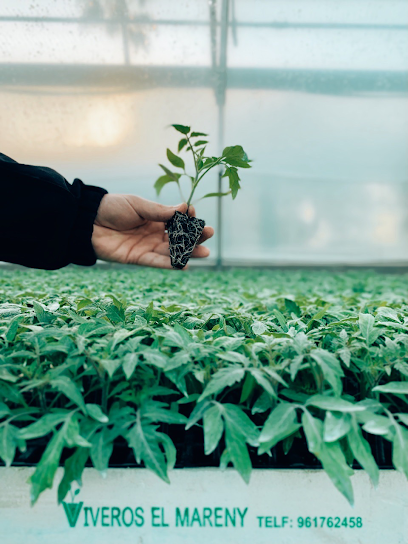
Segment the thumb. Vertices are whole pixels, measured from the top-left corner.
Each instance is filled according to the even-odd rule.
[[[176,210],[182,213],[186,213],[187,209],[187,203],[182,203],[175,206],[167,206],[133,195],[132,201],[131,203],[138,215],[147,220],[161,222],[165,222],[172,218]]]

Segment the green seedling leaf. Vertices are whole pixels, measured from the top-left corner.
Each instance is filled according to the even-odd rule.
[[[236,168],[234,167],[226,167],[225,171],[222,177],[228,177],[229,181],[229,185],[232,197],[234,199],[236,198],[238,191],[241,187],[239,183],[240,179]]]
[[[261,443],[260,453],[263,453],[273,447],[280,441],[294,433],[299,429],[300,425],[297,421],[296,407],[290,403],[282,402],[271,412],[266,421],[260,435],[259,439],[260,445]]]
[[[18,437],[27,440],[37,438],[46,435],[55,429],[56,425],[66,420],[70,412],[66,412],[60,413],[54,413],[46,414],[39,419],[35,422],[25,427],[18,430]]]
[[[188,141],[188,140],[184,138],[180,140],[178,144],[178,152],[179,152],[187,145]]]
[[[344,436],[350,431],[351,425],[350,418],[347,413],[340,413],[336,412],[326,411],[324,423],[323,438],[325,442],[335,442]]]
[[[226,404],[222,404],[222,414],[225,422],[226,428],[229,428],[234,434],[241,434],[247,443],[254,446],[259,446],[259,431],[255,425],[240,407],[233,404],[228,403]]]
[[[191,135],[191,137],[195,137],[204,136],[204,137],[208,136],[208,134],[200,132],[192,132]]]
[[[208,455],[212,453],[216,448],[219,442],[224,431],[224,426],[221,414],[218,404],[216,404],[204,412],[203,418],[204,434],[204,446],[205,454]]]
[[[197,401],[199,402],[211,395],[215,395],[222,391],[222,390],[243,379],[245,372],[244,368],[238,367],[231,367],[222,369],[213,375],[210,381]]]
[[[71,487],[71,483],[75,481],[82,487],[82,473],[89,456],[89,449],[87,448],[78,447],[73,454],[65,460],[64,467],[64,475],[58,487],[58,504],[61,504]]]
[[[354,503],[354,497],[352,485],[350,478],[354,471],[347,465],[345,457],[340,445],[338,442],[327,443],[323,442],[321,448],[320,452],[317,456],[321,462],[325,471],[339,491],[344,495],[352,506]]]
[[[171,150],[167,148],[167,157],[171,164],[174,166],[178,168],[184,169],[185,168],[185,164],[183,160],[172,152]]]
[[[310,397],[306,403],[306,405],[310,405],[326,410],[342,412],[356,412],[365,410],[364,406],[361,406],[357,404],[353,404],[347,401],[337,397],[333,397],[322,395],[315,395]]]
[[[86,409],[89,416],[95,420],[100,422],[103,423],[108,423],[109,419],[107,415],[103,413],[103,412],[100,406],[96,404],[88,403],[86,405]]]
[[[226,446],[228,450],[229,456],[234,466],[247,484],[249,483],[252,467],[247,447],[244,439],[240,433],[235,432],[235,430],[227,426],[226,427],[225,436]]]
[[[200,198],[202,199],[212,197],[219,197],[226,196],[230,194],[231,194],[231,189],[230,191],[224,192],[220,192],[208,193],[202,197]]]
[[[304,410],[302,414],[302,424],[303,428],[306,438],[308,446],[309,451],[317,456],[320,454],[322,447],[323,441],[322,437],[323,433],[323,424],[321,420],[312,416],[312,415],[308,410]]]
[[[102,477],[106,477],[106,472],[108,468],[109,460],[113,451],[113,443],[110,438],[110,433],[107,426],[104,426],[91,436],[90,441],[91,443],[90,454],[92,462],[95,468],[101,473]]]
[[[14,426],[9,423],[7,423],[0,427],[0,457],[4,462],[7,468],[9,467],[13,461],[15,456],[16,446],[17,448],[18,429]]]
[[[367,314],[359,314],[359,325],[360,331],[368,346],[369,345],[373,344],[381,333],[381,330],[374,327],[375,319],[373,315]]]
[[[325,379],[331,386],[335,394],[339,396],[342,390],[342,385],[341,378],[345,375],[338,360],[335,355],[326,350],[318,348],[310,352],[310,355],[313,360],[317,362],[323,373]]]
[[[393,443],[392,460],[394,467],[400,472],[408,479],[408,432],[405,428],[398,424],[395,424],[394,429]]]
[[[30,495],[31,506],[34,506],[41,492],[48,488],[52,488],[54,477],[59,464],[60,459],[65,443],[65,434],[71,419],[67,419],[61,429],[57,431],[49,442],[33,474],[26,481],[32,483]]]
[[[157,196],[159,196],[161,192],[161,191],[166,184],[172,182],[178,182],[178,180],[173,179],[173,178],[166,174],[167,175],[160,176],[156,181],[154,185],[154,187],[156,191]]]
[[[160,434],[156,432],[156,427],[144,424],[139,417],[137,422],[128,432],[126,436],[130,446],[134,452],[136,460],[139,464],[143,461],[146,467],[156,473],[165,482],[170,483],[167,473],[167,463],[163,452],[159,446],[162,442]]]
[[[172,124],[173,127],[179,132],[183,134],[188,134],[190,131],[190,127],[178,124]],[[193,134],[190,136],[193,136],[194,132]]]
[[[369,475],[374,486],[377,487],[379,480],[379,470],[373,456],[368,442],[362,435],[360,428],[355,419],[352,419],[350,429],[347,435],[348,444],[355,458],[366,471]]]
[[[50,384],[52,388],[56,389],[67,397],[73,402],[80,407],[82,411],[86,414],[86,409],[84,401],[81,393],[76,384],[71,379],[66,376],[59,376],[51,380]]]
[[[376,391],[384,393],[391,393],[399,395],[403,395],[408,394],[408,382],[389,382],[389,383],[382,385],[376,386],[371,390],[375,392],[377,392]]]

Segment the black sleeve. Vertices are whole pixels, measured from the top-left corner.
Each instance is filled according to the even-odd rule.
[[[108,192],[103,188],[86,185],[79,179],[75,179],[72,185],[61,175],[51,168],[21,164],[0,153],[0,260],[25,266],[52,270],[63,267],[70,263],[89,266],[95,264],[96,258],[91,241],[93,225],[101,199]]]

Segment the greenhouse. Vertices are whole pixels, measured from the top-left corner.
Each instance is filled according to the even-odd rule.
[[[0,185],[1,189],[0,300],[0,541],[6,544],[70,542],[176,543],[287,544],[407,544],[408,526],[408,21],[408,0],[77,0],[0,1]]]

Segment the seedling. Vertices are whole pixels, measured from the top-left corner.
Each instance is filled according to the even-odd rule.
[[[190,127],[173,123],[173,127],[184,136],[178,143],[178,154],[174,154],[171,150],[167,148],[167,157],[171,164],[182,172],[174,172],[162,164],[158,164],[163,170],[165,174],[157,179],[154,185],[158,196],[166,184],[173,182],[177,183],[182,200],[186,202],[188,206],[186,214],[176,211],[174,215],[168,222],[166,226],[169,236],[170,257],[173,268],[181,269],[186,265],[201,235],[205,225],[205,221],[188,215],[189,207],[192,203],[192,198],[198,185],[206,174],[213,168],[220,165],[226,169],[221,177],[228,177],[230,189],[226,192],[218,192],[208,193],[199,199],[231,195],[234,200],[240,188],[240,178],[238,174],[238,168],[250,168],[249,160],[241,145],[237,145],[224,148],[221,157],[209,157],[204,154],[208,143],[207,134],[200,132],[191,132]],[[195,174],[190,176],[186,171],[184,160],[178,155],[183,149],[187,152],[191,151],[194,160]],[[191,189],[187,202],[181,190],[180,180],[181,176],[187,176],[191,182]]]

